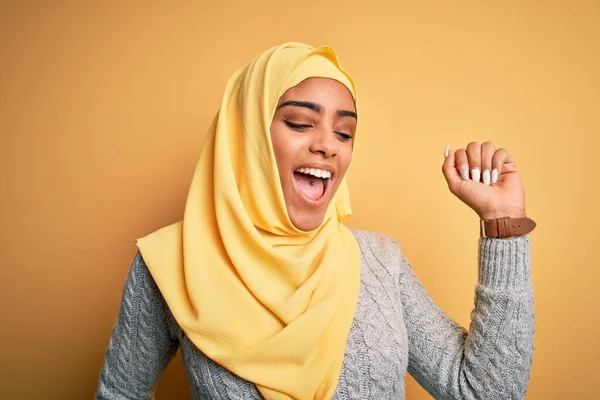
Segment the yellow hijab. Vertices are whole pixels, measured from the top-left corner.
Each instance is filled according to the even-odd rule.
[[[207,356],[231,372],[255,384],[266,399],[324,399],[333,397],[340,374],[347,338],[357,302],[360,278],[360,259],[358,246],[352,234],[341,222],[351,214],[346,181],[341,184],[320,226],[311,232],[300,231],[291,222],[287,213],[270,136],[270,126],[279,99],[286,90],[311,77],[332,78],[344,84],[356,99],[355,86],[350,76],[342,70],[334,50],[328,47],[315,48],[299,43],[288,43],[267,50],[230,78],[223,96],[220,109],[206,137],[188,194],[183,221],[163,228],[137,241],[141,254],[176,320],[190,340]]]

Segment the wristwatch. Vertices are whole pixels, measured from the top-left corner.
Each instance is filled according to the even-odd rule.
[[[486,220],[481,220],[481,237],[486,238],[506,238],[514,236],[524,235],[532,231],[536,227],[536,223],[531,219],[526,217],[522,218],[518,218],[502,217],[502,218]]]

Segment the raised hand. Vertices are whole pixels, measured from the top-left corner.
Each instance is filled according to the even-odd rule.
[[[494,219],[504,217],[518,218],[525,217],[525,195],[522,180],[514,161],[506,149],[497,149],[492,142],[479,143],[471,141],[465,149],[460,149],[452,152],[447,145],[442,171],[452,193],[476,212],[481,219]]]

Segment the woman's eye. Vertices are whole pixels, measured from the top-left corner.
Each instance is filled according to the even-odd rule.
[[[348,141],[348,140],[352,139],[353,136],[350,134],[349,134],[342,132],[336,132],[339,137],[344,141]]]
[[[313,127],[311,126],[313,125],[303,124],[298,124],[285,120],[284,119],[285,124],[289,127],[293,129],[300,130],[305,130]]]

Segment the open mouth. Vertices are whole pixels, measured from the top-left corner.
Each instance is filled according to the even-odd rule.
[[[324,170],[313,168],[300,168],[293,172],[295,186],[298,192],[309,202],[318,205],[325,196],[332,176],[331,172]]]

